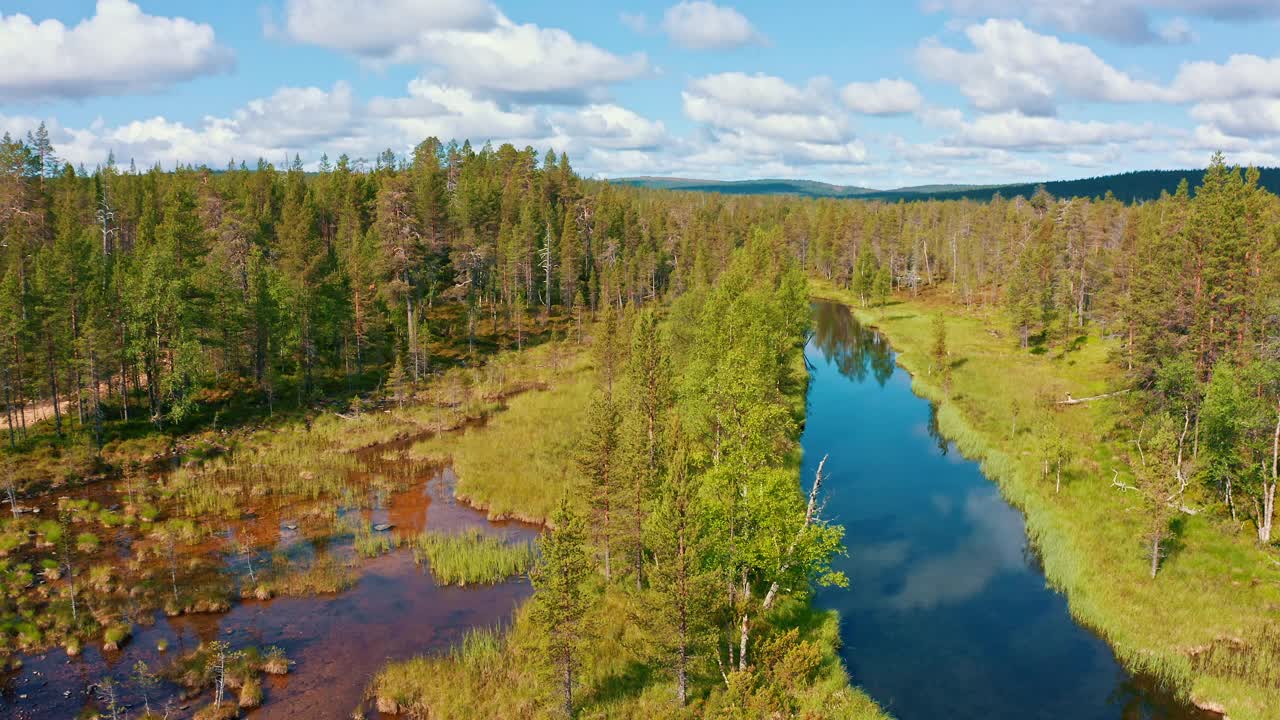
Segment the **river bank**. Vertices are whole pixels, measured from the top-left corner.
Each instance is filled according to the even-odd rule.
[[[998,311],[965,311],[935,297],[901,300],[877,309],[861,308],[853,295],[827,286],[817,286],[814,294],[850,305],[860,320],[881,330],[898,352],[897,362],[911,373],[914,391],[938,404],[937,428],[967,456],[980,461],[983,474],[997,482],[1006,499],[1025,514],[1027,530],[1051,584],[1066,593],[1073,616],[1106,639],[1126,667],[1168,685],[1203,706],[1224,711],[1237,720],[1268,719],[1280,703],[1280,651],[1270,630],[1280,606],[1280,568],[1269,554],[1250,542],[1246,528],[1227,526],[1205,514],[1180,518],[1174,547],[1154,581],[1147,576],[1136,500],[1113,483],[1127,474],[1126,452],[1117,429],[1124,397],[1071,406],[1052,405],[1052,399],[1098,395],[1116,387],[1116,371],[1108,363],[1107,343],[1091,336],[1064,360],[1018,351]],[[946,316],[952,375],[950,393],[928,371],[933,317]],[[1072,454],[1060,493],[1041,473],[1044,439],[1056,431],[1066,438]]]

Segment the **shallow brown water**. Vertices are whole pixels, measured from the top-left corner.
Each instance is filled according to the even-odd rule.
[[[165,617],[157,612],[153,626],[135,627],[133,636],[119,652],[104,653],[96,646],[86,648],[82,656],[69,659],[61,649],[22,658],[25,666],[0,687],[0,716],[18,718],[72,718],[90,703],[90,686],[108,676],[125,682],[134,663],[142,659],[154,669],[204,642],[220,637],[235,647],[279,645],[293,663],[290,675],[264,679],[265,705],[249,714],[255,718],[346,718],[359,703],[370,678],[386,661],[446,648],[458,642],[470,628],[507,624],[515,607],[531,593],[527,578],[514,579],[498,585],[465,588],[437,586],[426,568],[415,565],[410,549],[403,548],[371,560],[356,560],[357,585],[338,595],[282,598],[237,603],[229,613]],[[519,523],[490,523],[483,513],[457,503],[452,496],[453,472],[440,469],[407,490],[375,500],[372,509],[353,510],[372,523],[392,522],[392,532],[408,537],[428,528],[452,532],[476,527],[517,540],[531,539],[537,528]],[[260,539],[276,535],[275,544],[302,553],[331,553],[343,558],[353,557],[350,539],[324,544],[312,543],[273,518],[246,529]],[[176,711],[169,717],[187,717],[208,701],[207,696],[184,702],[178,699],[176,687],[166,686],[152,695],[153,710],[171,700]],[[123,700],[137,711],[143,699],[126,683]],[[167,654],[155,650],[161,638],[169,642]]]

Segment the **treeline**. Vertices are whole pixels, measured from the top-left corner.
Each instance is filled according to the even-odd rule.
[[[997,198],[1030,197],[1042,188],[1051,195],[1061,198],[1103,198],[1109,196],[1126,203],[1143,202],[1157,199],[1164,193],[1173,194],[1182,182],[1196,183],[1203,174],[1204,170],[1145,170],[1080,179],[1018,184],[926,189],[908,188],[897,190],[873,191],[860,196],[864,199],[891,202],[921,200],[966,200],[989,201]],[[1280,168],[1259,168],[1259,184],[1273,192],[1280,191]]]
[[[1127,389],[1138,391],[1130,429],[1138,448],[1130,462],[1160,510],[1204,502],[1234,517],[1253,518],[1262,544],[1271,542],[1280,455],[1280,199],[1259,184],[1259,171],[1228,168],[1218,154],[1193,193],[1187,181],[1153,201],[1129,206],[1113,198],[1060,200],[1041,190],[1028,199],[896,204],[820,202],[786,222],[788,242],[810,271],[852,289],[867,302],[882,301],[875,280],[886,272],[894,290],[908,294],[940,289],[965,306],[1000,308],[1009,318],[1010,344],[1067,357],[1091,332],[1115,340],[1115,362],[1126,370]]]
[[[321,383],[394,368],[414,381],[431,370],[430,328],[425,310],[444,300],[465,305],[467,340],[474,342],[483,318],[518,345],[531,315],[637,302],[666,288],[681,248],[657,247],[668,238],[656,215],[638,218],[647,201],[627,202],[604,186],[586,191],[565,157],[502,146],[496,150],[426,140],[407,158],[384,152],[370,168],[343,157],[308,175],[296,159],[283,171],[261,160],[251,170],[242,163],[214,173],[207,168],[123,169],[112,160],[91,172],[61,163],[43,131],[18,142],[7,135],[0,142],[0,359],[9,445],[19,444],[41,410],[49,410],[59,436],[70,416],[99,434],[102,422],[142,411],[158,426],[173,425],[188,415],[200,388],[246,382],[269,404],[287,383],[301,405],[321,394]]]
[[[98,434],[102,422],[142,412],[163,428],[187,417],[201,389],[221,385],[256,393],[268,405],[288,387],[291,402],[304,404],[352,378],[402,376],[410,382],[433,370],[432,339],[519,346],[531,326],[549,314],[592,315],[709,287],[755,230],[764,229],[806,272],[851,288],[867,302],[882,302],[892,292],[944,291],[964,306],[1001,308],[1010,317],[1010,344],[1040,352],[1068,353],[1090,331],[1116,340],[1117,354],[1141,400],[1134,433],[1151,438],[1172,436],[1172,460],[1160,475],[1176,478],[1179,497],[1195,491],[1219,499],[1222,511],[1256,518],[1261,539],[1269,536],[1277,473],[1276,424],[1280,354],[1280,199],[1262,186],[1260,171],[1232,169],[1217,155],[1196,189],[1186,182],[1153,201],[1128,205],[1115,198],[1061,200],[1042,190],[1029,197],[899,203],[660,192],[580,180],[565,157],[505,146],[480,149],[428,139],[406,158],[385,151],[370,167],[344,157],[305,174],[297,160],[283,171],[261,161],[254,167],[123,170],[111,161],[89,173],[59,162],[44,132],[0,143],[0,354],[9,443],[19,443],[37,405],[50,406],[61,431],[63,401],[79,427]],[[432,328],[427,310],[443,302],[462,308],[464,323]],[[1158,417],[1167,417],[1172,430],[1155,432]]]

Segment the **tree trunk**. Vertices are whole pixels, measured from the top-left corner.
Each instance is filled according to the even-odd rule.
[[[1157,574],[1159,564],[1161,533],[1156,531],[1152,543],[1151,558],[1150,573],[1150,577],[1154,579]]]
[[[563,668],[563,691],[564,695],[563,702],[563,707],[566,718],[573,718],[572,689],[572,662],[567,652],[562,660]]]
[[[1277,487],[1280,483],[1280,404],[1278,404],[1276,429],[1273,438],[1273,454],[1270,483],[1264,483],[1264,495],[1262,516],[1259,529],[1259,541],[1265,545],[1270,543],[1273,525]]]
[[[816,513],[817,501],[823,477],[823,470],[828,457],[824,455],[815,474],[815,479],[809,495],[805,519],[797,535],[802,534],[811,524]],[[779,580],[775,578],[767,592],[763,604],[764,611],[768,611],[772,606],[779,590]],[[797,540],[793,538],[783,562],[779,570],[779,575],[784,574],[789,567],[790,562]]]
[[[52,401],[55,420],[55,429],[58,436],[62,436],[62,421],[56,373],[54,365],[54,358],[52,336],[48,336],[48,356],[47,360],[49,380],[52,397]]]

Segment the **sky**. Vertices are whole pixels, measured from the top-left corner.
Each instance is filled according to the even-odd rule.
[[[296,155],[311,168],[323,157],[372,158],[386,148],[402,156],[427,136],[566,152],[580,174],[602,177],[653,175],[716,179],[801,178],[878,188],[940,183],[996,183],[1079,178],[1138,169],[1203,167],[1216,150],[1235,163],[1280,166],[1280,0],[899,0],[895,2],[647,0],[291,0],[203,2],[132,0],[0,0],[0,130],[21,138],[43,121],[61,158],[92,168],[112,154],[124,166],[284,162]]]

